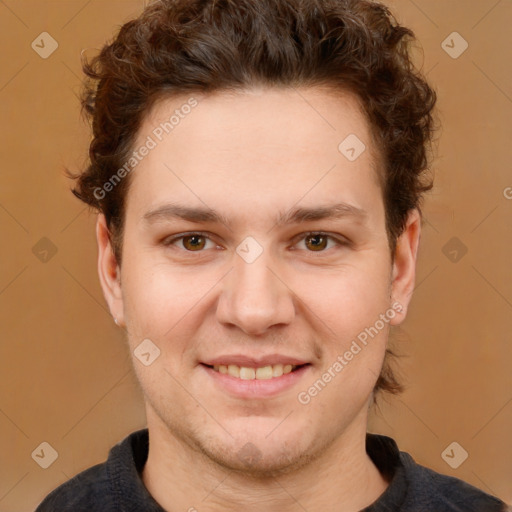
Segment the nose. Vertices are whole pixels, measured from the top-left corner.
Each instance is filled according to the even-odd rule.
[[[219,322],[226,326],[236,326],[250,336],[263,334],[271,328],[290,324],[295,316],[294,294],[286,284],[285,276],[279,271],[279,267],[266,250],[254,261],[250,263],[247,262],[237,254],[234,255],[234,268],[222,282],[223,286],[218,302],[216,314]]]

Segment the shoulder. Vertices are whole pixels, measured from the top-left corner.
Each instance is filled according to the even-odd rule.
[[[107,462],[91,467],[75,476],[52,491],[37,508],[35,512],[51,512],[62,511],[85,512],[91,510],[91,506],[101,503],[103,511],[114,510],[115,504],[112,499],[112,493],[108,475]]]
[[[503,501],[457,478],[439,473],[431,469],[416,463],[412,457],[406,452],[400,452],[400,458],[405,470],[405,474],[408,484],[404,510],[426,511],[435,510],[439,512],[505,512],[510,509]]]
[[[104,512],[111,512],[119,510],[124,500],[139,496],[143,503],[148,499],[138,474],[147,459],[148,437],[148,432],[146,428],[132,433],[111,448],[108,458],[105,462],[86,469],[58,487],[49,493],[34,512],[89,512],[93,510],[100,510]]]

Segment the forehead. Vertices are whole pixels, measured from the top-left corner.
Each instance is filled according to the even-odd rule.
[[[164,97],[157,101],[146,114],[138,135],[139,142],[149,133],[162,142],[161,138],[174,139],[177,144],[191,135],[198,141],[214,141],[216,146],[204,150],[228,148],[232,151],[238,147],[248,151],[253,146],[264,144],[275,147],[281,145],[289,158],[302,151],[311,152],[313,145],[321,141],[323,147],[337,148],[338,144],[348,135],[354,135],[365,141],[371,157],[375,160],[378,156],[376,149],[370,139],[370,129],[359,98],[350,92],[322,87],[296,88],[290,87],[276,88],[254,87],[250,89],[231,91],[220,91],[209,94],[194,93],[172,97]],[[190,108],[191,102],[197,106]]]
[[[158,100],[147,114],[138,133],[135,149],[151,141],[153,147],[132,172],[129,199],[135,205],[162,203],[175,192],[193,202],[215,202],[217,198],[252,206],[275,203],[283,195],[304,203],[322,198],[333,203],[341,197],[351,203],[371,202],[380,188],[378,177],[379,158],[371,137],[369,126],[355,95],[316,88],[300,89],[253,88],[249,90],[202,95],[192,94]]]

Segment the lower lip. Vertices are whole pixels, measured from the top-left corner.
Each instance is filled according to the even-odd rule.
[[[293,387],[309,370],[311,365],[304,365],[289,373],[281,376],[263,380],[253,379],[249,380],[245,380],[221,373],[205,365],[200,365],[213,380],[216,384],[229,393],[240,398],[262,398],[275,396]]]

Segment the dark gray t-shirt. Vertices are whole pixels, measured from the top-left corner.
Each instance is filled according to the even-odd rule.
[[[380,471],[391,482],[386,490],[376,501],[360,512],[506,512],[512,509],[498,499],[458,479],[440,474],[423,466],[416,464],[410,455],[404,452],[400,452],[394,440],[386,436],[368,433],[366,439],[366,451]],[[109,456],[106,462],[94,466],[80,473],[51,492],[38,507],[36,512],[165,512],[163,508],[154,500],[145,487],[140,475],[148,456],[149,437],[147,428],[132,433],[111,449]],[[190,508],[200,510],[200,506],[191,495]]]

